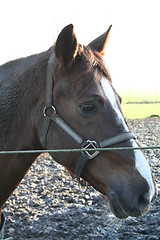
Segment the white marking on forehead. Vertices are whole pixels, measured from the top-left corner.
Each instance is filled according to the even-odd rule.
[[[135,156],[135,166],[136,168],[143,177],[147,182],[149,186],[150,200],[151,201],[155,194],[155,189],[152,176],[150,166],[149,168],[149,164],[146,159],[142,153],[142,151],[140,150],[134,150]],[[136,144],[135,140],[130,140],[133,146],[134,147],[138,147],[137,142]]]
[[[123,128],[127,131],[129,131],[128,127],[125,122],[121,112],[119,108],[116,100],[115,93],[111,85],[107,79],[103,77],[102,76],[101,85],[106,96],[114,108],[115,111],[117,116],[116,117],[117,122],[119,126],[123,126]]]
[[[149,186],[150,198],[150,202],[155,194],[155,189],[152,177],[151,170],[148,163],[141,150],[134,150],[135,158],[135,167],[140,174],[147,182]],[[120,126],[122,127],[123,125],[123,129],[127,131],[127,132],[130,131],[128,128],[127,124],[125,123],[124,118],[119,108],[116,100],[115,93],[111,85],[107,79],[103,77],[101,81],[101,84],[104,92],[106,96],[114,108],[115,111],[117,115],[117,119],[116,120],[119,125]],[[131,139],[132,140],[129,140],[133,148],[134,147],[138,147],[137,142],[136,144],[135,140]]]
[[[115,94],[111,85],[107,79],[103,77],[102,76],[101,84],[103,89],[106,96],[110,101],[113,106],[117,108],[117,102],[116,104]]]

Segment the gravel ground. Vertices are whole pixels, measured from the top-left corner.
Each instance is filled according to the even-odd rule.
[[[91,239],[95,240],[108,239],[112,239],[116,240],[120,239],[127,240],[143,239],[153,240],[160,239],[160,196],[156,201],[148,213],[141,217],[137,218],[131,218],[122,221],[116,219],[111,213],[109,209],[106,205],[106,198],[90,187],[85,194],[80,194],[77,182],[70,177],[62,167],[53,161],[50,156],[43,153],[33,165],[28,173],[14,193],[6,204],[4,210],[7,218],[5,234],[6,237],[11,236],[16,240],[25,239],[37,239],[41,240],[46,239],[79,239],[84,240]],[[155,119],[135,120],[129,121],[129,125],[141,142],[147,145],[159,145],[160,127],[160,119],[154,118]],[[160,183],[160,150],[146,150],[145,152],[150,161],[157,183]]]

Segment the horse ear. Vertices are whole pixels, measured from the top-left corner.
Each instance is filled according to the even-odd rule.
[[[55,47],[55,53],[58,60],[61,66],[63,66],[70,62],[74,57],[75,59],[76,53],[77,55],[78,44],[76,36],[74,32],[74,28],[72,24],[71,24],[67,26],[66,26],[60,33],[57,39]]]
[[[94,40],[90,43],[88,45],[92,50],[93,51],[99,51],[97,52],[101,53],[101,55],[105,55],[104,54],[105,47],[109,37],[110,32],[112,25],[110,25],[110,26],[106,32]]]

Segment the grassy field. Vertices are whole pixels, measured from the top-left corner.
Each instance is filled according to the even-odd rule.
[[[120,96],[121,96],[123,101],[122,101],[123,103],[132,102],[160,102],[160,89],[156,90],[158,91],[149,92],[145,91],[143,93],[143,90],[138,92],[139,91],[128,92],[130,91],[126,92],[119,92]]]
[[[160,117],[160,95],[159,91],[152,94],[150,93],[134,93],[134,95],[130,93],[126,93],[121,95],[123,100],[122,101],[122,109],[124,114],[127,119],[134,119],[147,118],[156,115]]]
[[[160,103],[152,103],[148,104],[122,104],[122,110],[124,114],[124,116],[128,119],[134,119],[147,118],[152,116],[157,115],[160,117]]]

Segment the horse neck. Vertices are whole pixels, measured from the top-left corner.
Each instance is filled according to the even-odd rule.
[[[37,136],[35,123],[38,122],[38,118],[40,113],[40,107],[43,103],[45,98],[45,83],[47,63],[49,55],[49,50],[47,52],[20,60],[12,63],[14,71],[10,73],[10,78],[8,74],[8,76],[5,80],[7,83],[6,92],[6,96],[3,92],[1,95],[2,97],[0,101],[0,127],[1,131],[0,142],[0,150],[15,150],[34,149],[38,149],[40,146]],[[12,193],[26,173],[36,158],[38,154],[15,154],[13,155],[0,155],[0,212],[3,205],[8,198]],[[20,75],[18,77],[14,79],[16,75]],[[3,86],[5,89],[5,82]],[[10,69],[9,66],[6,68]]]

